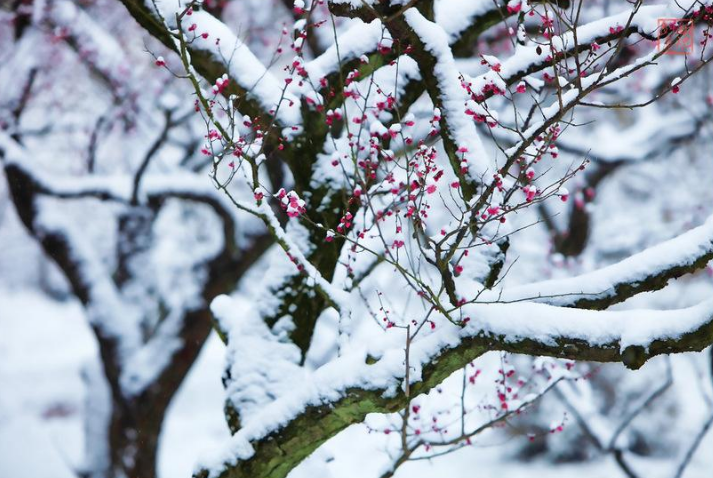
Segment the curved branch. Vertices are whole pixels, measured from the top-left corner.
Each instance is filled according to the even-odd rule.
[[[327,98],[331,86],[336,84],[352,70],[358,69],[361,77],[366,77],[382,66],[396,60],[399,56],[398,49],[391,49],[387,52],[380,51],[379,44],[381,39],[383,26],[374,11],[362,6],[355,9],[350,5],[330,1],[329,6],[332,13],[336,15],[362,19],[368,23],[354,26],[336,39],[336,43],[339,47],[333,45],[315,59],[307,63],[306,68],[315,83],[324,78],[328,86],[321,89],[320,94]],[[470,51],[480,35],[487,30],[503,21],[511,15],[504,4],[500,6],[491,0],[468,1],[458,6],[458,21],[453,21],[454,12],[439,4],[435,6],[436,23],[443,26],[455,56],[464,56]],[[408,88],[418,88],[419,96],[424,90],[422,82],[417,79],[409,82]],[[333,109],[342,99],[340,94],[328,104]],[[388,17],[386,10],[382,12],[377,4],[377,12],[381,11],[380,17]],[[360,59],[365,56],[369,59],[365,64]]]
[[[713,342],[713,299],[690,308],[670,311],[653,311],[649,310],[606,312],[577,310],[540,304],[474,304],[463,309],[473,319],[463,328],[447,323],[434,333],[411,345],[410,364],[414,367],[411,373],[410,396],[426,393],[454,372],[488,351],[498,350],[531,355],[542,355],[581,360],[605,362],[622,362],[629,367],[636,368],[655,355],[701,350]],[[197,477],[215,476],[235,478],[248,477],[282,478],[325,441],[350,425],[362,421],[368,413],[384,413],[397,411],[407,405],[408,399],[401,391],[404,386],[403,350],[390,349],[382,351],[377,360],[368,364],[365,355],[345,355],[317,371],[309,383],[267,406],[233,436],[226,450],[217,457],[217,463],[198,473]],[[225,313],[227,309],[213,304],[217,314]]]
[[[414,54],[420,69],[426,89],[434,105],[441,109],[440,125],[444,148],[456,176],[460,178],[465,199],[469,201],[474,193],[474,185],[489,169],[491,173],[497,169],[490,161],[476,130],[474,122],[465,114],[466,93],[460,84],[459,75],[452,53],[448,44],[448,38],[444,30],[436,24],[430,21],[416,8],[411,8],[387,25],[392,35],[410,43],[414,48]],[[471,162],[465,163],[466,157]]]
[[[197,39],[188,45],[192,67],[208,81],[212,83],[226,72],[230,77],[231,81],[223,94],[227,97],[234,94],[240,98],[240,111],[253,118],[258,117],[266,119],[266,125],[271,121],[271,111],[276,109],[282,93],[282,86],[277,80],[253,54],[231,31],[226,25],[205,11],[195,11],[183,27],[187,30],[194,22],[202,32],[209,32],[210,37],[203,39],[199,36],[189,32],[183,32],[190,37],[195,35]],[[120,0],[137,22],[169,49],[179,54],[178,48],[171,33],[164,24],[149,1],[139,0]],[[286,127],[300,122],[299,102],[295,101],[281,106],[277,119]],[[156,2],[166,6],[171,2]],[[216,44],[218,37],[220,42]]]
[[[647,249],[620,262],[593,272],[571,278],[544,281],[495,292],[487,296],[489,299],[510,302],[529,300],[564,307],[573,307],[583,309],[601,310],[641,293],[658,290],[666,286],[669,281],[702,268],[713,259],[713,216],[702,225],[674,238]]]

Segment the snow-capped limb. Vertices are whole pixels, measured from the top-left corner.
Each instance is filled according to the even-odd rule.
[[[231,80],[224,92],[225,96],[238,95],[241,99],[241,112],[252,117],[270,117],[270,111],[278,108],[284,85],[278,81],[226,25],[205,11],[195,11],[191,17],[191,22],[185,19],[181,24],[185,35],[196,36],[197,40],[188,45],[191,65],[202,77],[212,84],[227,73]],[[182,11],[177,9],[180,5],[176,2],[158,1],[154,4],[151,0],[121,0],[129,12],[151,35],[159,40],[168,48],[180,54],[174,35],[156,12],[156,6],[161,9],[161,14],[169,24],[175,26],[175,16]],[[279,108],[277,119],[286,127],[300,123],[299,101],[290,106],[286,100]],[[208,37],[204,39],[190,29],[194,22],[202,33],[208,33]]]
[[[473,187],[488,171],[493,172],[496,168],[485,151],[472,119],[465,113],[465,104],[468,98],[460,83],[460,75],[448,43],[447,36],[441,27],[430,21],[416,8],[410,8],[387,25],[391,29],[400,33],[399,37],[409,40],[415,49],[413,54],[417,60],[429,95],[434,104],[442,113],[440,121],[443,144],[455,174],[459,177],[467,201],[474,191]]]
[[[380,21],[374,20],[369,23],[355,25],[345,32],[338,36],[336,44],[332,45],[323,53],[305,64],[305,68],[313,81],[318,82],[321,78],[325,78],[328,84],[339,79],[340,69],[345,77],[347,72],[363,63],[360,59],[366,55],[369,59],[368,64],[377,59],[379,42],[382,38],[383,27]]]
[[[37,190],[31,176],[15,164],[5,165],[5,170],[13,200],[20,218],[30,233],[37,238],[44,249],[55,261],[64,272],[75,294],[86,308],[103,356],[105,375],[112,388],[112,396],[123,397],[123,391],[118,383],[124,362],[140,347],[139,333],[136,315],[122,303],[117,287],[110,279],[110,274],[80,234],[70,224],[57,218],[42,217]]]
[[[548,47],[544,48],[538,45],[526,46],[518,46],[515,54],[501,64],[500,72],[490,71],[473,78],[466,76],[466,80],[474,91],[480,91],[485,85],[497,81],[503,81],[509,86],[515,85],[526,77],[549,68],[554,64],[578,54],[592,50],[594,45],[604,45],[610,42],[637,35],[646,40],[658,40],[657,19],[666,17],[667,5],[653,5],[637,7],[576,27],[576,43],[574,31],[570,31],[552,37],[551,41],[556,51],[550,52]],[[693,14],[692,8],[680,13],[682,18],[687,18]],[[494,91],[484,91],[482,95],[484,100],[494,96]],[[622,28],[612,28],[618,25]]]
[[[379,14],[384,5],[377,4],[372,9],[364,4],[336,1],[329,1],[329,7],[334,15],[361,19],[367,23],[356,25],[338,37],[336,43],[340,47],[332,46],[312,61],[308,62],[306,68],[315,83],[321,78],[325,79],[327,85],[333,85],[350,71],[358,69],[363,78],[382,66],[397,59],[401,53],[399,49],[391,46],[391,39],[387,37],[384,45],[381,44],[384,27],[380,19],[389,16]],[[504,3],[499,6],[491,0],[464,1],[454,0],[436,4],[434,14],[437,22],[445,30],[454,55],[468,54],[480,34],[501,22],[510,15]],[[407,89],[416,88],[423,92],[423,84],[418,80],[409,82]],[[320,92],[324,95],[328,94],[329,88],[325,87]],[[359,59],[368,58],[366,63]]]
[[[507,10],[506,2],[500,4],[491,0],[449,0],[435,3],[431,0],[419,1],[418,6],[427,17],[440,25],[447,34],[455,54],[464,53],[473,45],[478,35],[494,25],[503,21],[514,13]],[[353,2],[349,0],[329,0],[330,11],[337,16],[344,16],[352,18],[358,18],[365,22],[371,22],[389,20],[403,13],[408,8],[414,6],[416,2]],[[360,53],[371,57],[371,51],[364,50]],[[377,45],[373,45],[371,49],[376,50]]]
[[[374,17],[381,18],[392,37],[413,47],[411,55],[418,62],[426,89],[435,107],[440,110],[439,121],[445,149],[454,172],[460,180],[463,191],[468,200],[474,192],[474,186],[487,170],[495,171],[495,166],[490,164],[473,122],[465,113],[466,92],[460,85],[459,74],[449,43],[449,37],[442,28],[428,18],[433,18],[433,2],[423,2],[418,8],[407,5],[382,3],[377,6],[364,5],[355,7],[349,2],[330,2],[330,8],[333,13],[344,16],[366,18]]]
[[[42,217],[41,208],[37,203],[38,197],[48,190],[34,179],[20,164],[18,155],[22,150],[11,140],[3,136],[0,143],[0,155],[13,199],[19,216],[29,231],[38,237],[45,248],[52,251],[60,267],[66,268],[68,279],[78,298],[85,304],[91,307],[90,319],[97,335],[110,345],[113,361],[120,365],[139,345],[138,330],[134,330],[136,317],[122,305],[116,285],[111,281],[100,260],[86,244],[84,239],[74,228],[60,220]],[[112,196],[105,191],[101,192],[92,187],[90,197],[106,198]],[[75,195],[69,195],[65,197],[78,197]]]
[[[446,32],[449,36],[453,53],[456,57],[461,56],[469,56],[472,52],[472,47],[476,42],[479,36],[488,29],[502,22],[517,13],[508,9],[506,1],[498,2],[490,0],[449,0],[435,3],[435,20]]]
[[[331,12],[336,15],[352,18],[359,18],[366,22],[377,20],[384,18],[388,15],[398,14],[399,8],[392,8],[389,1],[386,5],[369,0],[362,1],[344,0],[328,0],[328,5]]]
[[[713,260],[713,216],[702,225],[674,238],[647,249],[620,262],[593,272],[571,278],[544,281],[486,294],[490,299],[507,302],[522,301],[532,301],[566,307],[600,310],[621,302],[639,293],[661,289],[671,280],[704,268],[709,261]]]
[[[696,306],[678,310],[587,311],[534,303],[512,304],[476,304],[465,306],[462,311],[472,319],[463,327],[450,323],[412,343],[409,362],[412,368],[410,385],[411,397],[427,392],[454,372],[488,351],[499,350],[517,353],[604,362],[622,362],[632,368],[639,368],[652,356],[703,349],[713,342],[713,299]],[[396,411],[408,405],[408,398],[399,391],[404,385],[403,349],[369,351],[375,361],[368,364],[365,356],[356,354],[344,355],[316,371],[310,381],[292,393],[267,406],[233,437],[223,450],[195,476],[199,478],[215,477],[236,478],[257,476],[281,478],[326,440],[353,423],[361,422],[368,413],[386,413]]]
[[[367,77],[383,66],[400,57],[392,46],[391,39],[382,24],[379,20],[374,20],[369,23],[356,25],[345,32],[338,37],[336,43],[329,47],[325,52],[314,59],[306,63],[305,67],[314,85],[321,85],[317,91],[322,97],[327,99],[325,109],[334,109],[344,104],[344,84],[342,83],[349,73],[356,70],[361,78]],[[333,98],[330,92],[336,92]]]
[[[115,359],[120,371],[126,361],[142,347],[139,338],[137,317],[132,317],[134,312],[121,305],[122,300],[110,273],[94,254],[84,238],[68,224],[42,215],[41,198],[70,199],[92,198],[131,205],[133,178],[129,176],[77,178],[48,177],[40,172],[31,171],[23,163],[21,156],[29,153],[7,137],[0,137],[0,155],[17,210],[26,227],[39,238],[51,257],[56,260],[67,276],[77,297],[92,311],[90,315],[97,334],[117,349]],[[202,203],[212,207],[223,223],[225,252],[217,256],[216,261],[226,260],[236,252],[236,211],[234,205],[202,178],[192,174],[182,174],[177,176],[150,177],[144,178],[141,206],[148,203],[159,204],[170,198]],[[180,336],[180,331],[168,324],[176,338]],[[217,262],[212,266],[220,268],[225,266]]]

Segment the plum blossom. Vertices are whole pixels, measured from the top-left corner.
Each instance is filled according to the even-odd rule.
[[[293,218],[298,217],[306,212],[305,205],[305,201],[300,198],[295,191],[286,192],[284,188],[281,188],[278,192],[276,196],[280,201],[281,206],[286,212],[289,217]]]

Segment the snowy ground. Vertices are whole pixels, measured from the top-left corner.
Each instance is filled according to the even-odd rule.
[[[0,290],[0,478],[69,478],[73,476],[69,470],[81,467],[83,433],[81,417],[84,404],[83,368],[95,358],[96,346],[78,304],[57,302],[33,292]],[[160,475],[164,478],[188,478],[199,456],[229,436],[222,414],[222,388],[220,380],[224,349],[217,337],[212,336],[170,410],[165,428],[159,458]],[[586,464],[555,465],[542,461],[527,464],[509,459],[507,445],[464,450],[438,460],[407,464],[399,470],[397,477],[468,476],[508,478],[539,476],[570,478],[575,475],[582,477],[614,477],[623,476],[613,461],[606,459]],[[359,476],[374,476],[387,459],[380,440],[366,434],[363,426],[355,426],[333,440],[293,473],[293,478],[317,478]],[[684,478],[711,478],[713,473],[713,435],[709,433]],[[646,460],[633,463],[646,478],[668,478],[674,475],[675,461],[660,462]],[[681,436],[684,442],[691,437]]]

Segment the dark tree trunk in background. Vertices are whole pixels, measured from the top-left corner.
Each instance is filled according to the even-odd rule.
[[[157,474],[157,461],[159,438],[168,407],[205,343],[212,328],[212,316],[209,309],[210,302],[218,295],[232,292],[242,276],[273,243],[268,235],[257,235],[245,250],[239,251],[234,246],[234,230],[229,218],[213,198],[192,196],[182,198],[190,201],[208,203],[223,221],[225,237],[223,247],[209,262],[205,263],[206,277],[201,294],[202,304],[194,309],[184,311],[179,331],[175,337],[181,344],[157,378],[147,385],[138,395],[132,396],[121,386],[122,365],[118,343],[92,320],[92,325],[98,344],[101,363],[101,373],[109,389],[104,408],[111,407],[106,428],[88,437],[87,455],[96,459],[82,475],[94,478],[155,478]],[[46,185],[40,183],[29,172],[11,163],[5,165],[5,171],[14,205],[21,220],[28,231],[41,245],[46,255],[58,265],[71,287],[73,293],[91,315],[98,305],[92,303],[91,284],[82,272],[82,262],[72,253],[71,239],[60,232],[39,229],[36,223],[38,212],[37,196],[48,196],[63,200],[65,195],[48,190]],[[118,285],[131,279],[131,267],[121,267],[121,273],[108,278]],[[87,196],[103,200],[112,199],[110,192],[93,191]],[[155,218],[164,198],[158,198],[153,204],[150,217]],[[152,227],[144,225],[139,231],[148,231]],[[141,243],[141,239],[133,238],[129,242]]]

